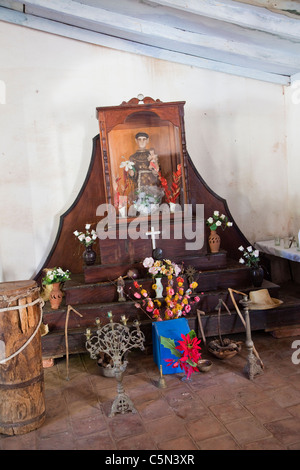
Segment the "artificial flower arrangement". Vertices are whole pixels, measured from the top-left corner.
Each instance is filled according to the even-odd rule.
[[[117,176],[115,179],[114,192],[115,190],[114,197],[114,206],[117,208],[122,207],[124,204],[125,197],[127,196],[128,189],[130,185],[129,171],[133,171],[135,170],[134,166],[134,162],[128,160],[126,161],[122,161],[119,168],[123,170],[123,181],[121,185],[121,177]],[[124,159],[124,156],[120,157]]]
[[[189,287],[185,292],[184,287],[184,279],[179,276],[176,279],[177,286],[175,288],[170,283],[166,288],[167,294],[163,302],[158,299],[153,299],[145,288],[135,280],[133,283],[135,290],[133,294],[136,301],[135,306],[136,308],[140,308],[149,316],[148,314],[152,314],[152,318],[157,321],[169,320],[179,318],[190,312],[192,305],[200,301],[200,298],[196,295],[192,300],[191,295],[193,291],[198,285],[196,282],[191,283]],[[156,289],[156,285],[154,283],[151,288]],[[171,277],[170,282],[173,276],[169,276]]]
[[[77,230],[73,232],[73,233],[84,246],[87,247],[95,243],[96,239],[97,239],[97,235],[95,230],[90,230],[91,224],[86,224],[85,227],[85,232],[78,232]]]
[[[255,268],[259,267],[260,260],[259,255],[259,250],[254,250],[252,246],[248,246],[246,249],[241,245],[238,249],[242,252],[243,252],[242,256],[239,260],[240,264],[245,264],[249,267],[255,267]]]
[[[218,227],[221,227],[223,231],[228,227],[230,227],[234,224],[228,220],[228,217],[223,214],[220,215],[219,211],[215,210],[212,217],[209,217],[206,221],[206,223],[209,227],[211,231],[216,231]]]
[[[135,209],[142,214],[148,214],[152,213],[159,208],[159,204],[161,203],[162,196],[162,192],[161,188],[154,186],[145,186],[140,189],[136,191],[135,195],[136,197],[133,204]]]
[[[152,277],[164,277],[162,276],[169,277],[171,276],[171,280],[174,275],[177,276],[181,273],[181,268],[176,264],[167,259],[161,260],[155,260],[151,257],[148,257],[143,260],[143,266],[148,269],[148,273],[152,275]]]
[[[178,344],[176,347],[174,340],[169,338],[161,337],[161,344],[165,347],[169,349],[173,355],[179,359],[165,359],[168,366],[172,366],[174,368],[180,367],[184,371],[186,375],[186,379],[189,380],[191,375],[196,372],[199,372],[198,366],[198,362],[201,358],[201,348],[199,345],[201,341],[198,339],[194,330],[192,330],[185,335],[181,334],[182,341],[178,340]]]
[[[181,164],[177,164],[177,171],[173,173],[171,187],[169,190],[168,185],[166,178],[162,176],[161,172],[158,172],[158,176],[165,194],[166,202],[169,203],[176,203],[177,198],[179,197],[180,191],[180,185],[179,185],[182,174],[181,168]]]
[[[62,268],[58,267],[59,268],[55,267],[51,269],[48,269],[45,276],[42,280],[42,284],[45,285],[64,282],[68,280],[70,280],[70,272],[69,270],[63,271]]]

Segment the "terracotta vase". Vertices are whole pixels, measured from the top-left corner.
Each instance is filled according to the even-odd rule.
[[[49,297],[50,304],[52,309],[58,309],[60,306],[62,301],[63,295],[63,294],[60,288],[60,283],[58,282],[52,284],[52,290]]]
[[[208,238],[209,245],[211,253],[218,253],[220,249],[220,245],[221,241],[220,237],[215,230],[211,230],[211,232]]]
[[[83,258],[86,265],[92,265],[95,263],[96,257],[96,252],[93,250],[92,245],[88,245],[90,246],[87,246],[83,254]]]
[[[250,271],[250,278],[253,286],[256,287],[261,287],[264,277],[264,271],[262,267],[252,267]]]

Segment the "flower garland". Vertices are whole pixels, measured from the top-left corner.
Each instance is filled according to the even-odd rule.
[[[199,372],[199,370],[197,366],[198,362],[201,358],[201,354],[200,352],[201,348],[199,345],[201,341],[197,339],[195,331],[191,330],[187,335],[181,334],[182,341],[178,340],[178,344],[176,347],[174,340],[169,338],[161,337],[161,344],[165,347],[170,349],[171,353],[179,359],[164,359],[168,363],[167,365],[173,368],[180,367],[185,373],[188,380],[192,373]]]
[[[161,172],[158,172],[158,176],[164,191],[167,203],[176,203],[176,201],[179,196],[180,192],[180,188],[179,183],[182,175],[181,164],[177,164],[177,171],[173,173],[172,180],[171,188],[169,190],[168,185],[166,178],[162,176]]]

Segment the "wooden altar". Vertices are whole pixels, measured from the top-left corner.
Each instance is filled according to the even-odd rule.
[[[130,269],[137,269],[139,281],[148,286],[152,283],[141,263],[144,258],[152,255],[153,241],[150,234],[153,226],[158,233],[155,237],[156,246],[162,250],[164,256],[186,268],[192,268],[194,279],[198,284],[197,292],[201,298],[198,308],[205,312],[203,326],[207,337],[217,334],[217,316],[216,307],[221,299],[233,310],[228,288],[248,292],[254,289],[250,281],[249,269],[238,262],[240,255],[237,247],[250,245],[234,221],[225,200],[211,190],[196,169],[187,151],[184,124],[184,102],[165,103],[148,97],[141,100],[135,98],[118,106],[96,108],[100,134],[94,137],[91,162],[86,179],[78,196],[68,211],[61,216],[59,228],[53,247],[36,279],[40,283],[45,269],[58,266],[71,271],[71,281],[66,282],[64,288],[65,297],[59,310],[51,310],[48,301],[44,307],[43,322],[49,326],[49,333],[42,338],[43,357],[58,357],[65,354],[66,309],[70,304],[83,316],[69,315],[68,326],[69,353],[85,352],[85,329],[94,325],[97,316],[105,323],[107,319],[107,312],[111,310],[117,322],[124,313],[130,319],[139,318],[148,346],[151,346],[151,320],[136,309],[133,300],[128,295],[126,302],[119,302],[116,281],[119,276],[125,276]],[[135,240],[124,236],[134,217],[121,217],[117,207],[115,224],[106,224],[107,236],[112,229],[117,236],[99,240],[96,245],[97,259],[94,266],[83,266],[82,248],[73,234],[75,230],[82,230],[88,222],[95,228],[104,220],[103,214],[99,215],[99,207],[106,205],[114,206],[118,193],[116,183],[122,162],[129,159],[134,152],[135,137],[139,133],[151,137],[151,144],[159,156],[160,168],[170,183],[173,173],[180,164],[182,171],[180,194],[178,200],[179,212],[170,214],[171,235],[165,237],[161,214],[149,214],[140,216],[140,229],[144,235]],[[182,222],[185,204],[191,208],[189,215],[192,230],[196,231],[196,206],[202,204],[204,208],[202,224],[204,229],[202,246],[186,250],[186,238],[178,239],[172,235]],[[220,252],[211,254],[207,245],[209,230],[203,222],[216,210],[225,215],[233,222],[233,226],[221,233],[222,239]],[[285,314],[285,321],[293,321],[293,311],[285,312],[284,305],[272,311],[251,312],[252,329],[263,329],[281,321],[281,315]],[[230,316],[226,310],[222,314],[222,333],[228,334],[245,330],[234,310]],[[265,279],[262,287],[268,288],[273,297],[279,297],[279,286]],[[188,318],[191,327],[198,331],[196,314],[194,310]],[[124,277],[125,293],[129,295],[132,285],[132,278]],[[127,193],[128,201],[132,204],[132,194]]]

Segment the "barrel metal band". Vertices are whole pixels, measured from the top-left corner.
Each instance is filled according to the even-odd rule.
[[[15,383],[5,384],[0,384],[0,390],[14,389],[18,389],[27,387],[39,382],[43,382],[44,377],[44,373],[42,370],[42,373],[35,377],[27,381],[26,381],[19,383],[13,384]]]
[[[24,427],[33,423],[38,422],[45,417],[46,412],[44,410],[39,416],[31,418],[31,419],[20,422],[10,422],[4,423],[0,421],[0,429],[3,428],[3,429],[7,428],[11,428]]]

